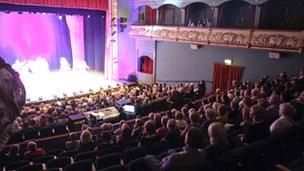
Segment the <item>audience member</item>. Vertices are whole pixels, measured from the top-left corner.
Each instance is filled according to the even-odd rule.
[[[35,158],[35,157],[42,156],[46,154],[45,150],[41,148],[37,148],[37,144],[36,143],[31,141],[32,142],[28,142],[27,146],[27,150],[29,150],[25,152],[23,156],[25,158],[23,159],[27,159],[31,160]]]
[[[288,103],[282,103],[279,108],[279,112],[280,118],[276,120],[271,124],[270,129],[271,134],[274,134],[279,132],[293,125],[294,124],[293,117],[294,113],[294,109],[293,106]]]

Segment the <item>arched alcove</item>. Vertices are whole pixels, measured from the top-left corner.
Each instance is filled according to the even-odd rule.
[[[294,0],[290,1],[282,0],[270,0],[266,2],[261,6],[260,27],[260,28],[267,29],[288,29],[303,30],[304,28],[304,1],[302,0]]]
[[[167,4],[162,6],[158,8],[159,12],[159,25],[163,25],[174,26],[182,25],[185,23],[181,23],[182,16],[181,13],[181,9],[175,6],[170,4]]]
[[[219,20],[218,25],[219,27],[230,28],[253,28],[254,23],[255,11],[255,7],[249,3],[245,1],[227,1],[219,6]]]
[[[141,6],[137,8],[137,24],[142,25],[156,25],[156,19],[157,9],[154,9],[149,6],[145,5],[146,6]]]
[[[203,26],[203,27],[207,26],[211,26],[213,22],[213,9],[208,5],[204,3],[196,2],[198,3],[192,3],[185,7],[186,12],[185,19],[185,25],[190,26]]]
[[[146,74],[153,74],[153,59],[149,58],[151,57],[146,56],[142,56],[138,58],[138,71]]]

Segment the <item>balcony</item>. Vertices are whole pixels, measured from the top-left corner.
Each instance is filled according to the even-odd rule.
[[[195,27],[165,26],[152,26],[132,25],[129,34],[132,37],[151,40],[168,41],[180,42],[193,44],[198,45],[209,45],[229,47],[233,47],[266,50],[271,51],[284,52],[303,53],[304,41],[304,32],[300,31],[296,31],[290,30],[287,31],[283,30],[273,30],[251,29],[240,29],[218,28]]]

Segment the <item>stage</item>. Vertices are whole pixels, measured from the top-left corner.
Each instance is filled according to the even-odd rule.
[[[54,71],[34,73],[24,72],[26,73],[20,73],[20,77],[25,87],[26,91],[26,99],[27,99],[26,103],[33,103],[43,101],[53,100],[54,99],[68,97],[72,97],[77,95],[86,94],[91,92],[95,92],[101,89],[101,88],[105,89],[109,87],[109,86],[113,87],[117,87],[117,85],[122,84],[122,82],[110,80],[105,79],[103,73],[94,71],[82,70],[71,70],[69,71]]]

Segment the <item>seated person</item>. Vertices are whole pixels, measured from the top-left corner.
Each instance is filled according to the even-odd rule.
[[[107,131],[103,131],[105,132],[102,132],[101,136],[101,140],[100,144],[96,147],[96,150],[99,151],[102,149],[113,147],[115,144],[113,140],[112,141],[111,133]]]
[[[96,145],[94,141],[92,139],[92,135],[90,131],[89,130],[86,130],[82,131],[82,132],[80,136],[80,142],[77,147],[78,148],[76,148],[78,152],[81,152],[90,151],[94,150]]]
[[[133,139],[132,138],[132,131],[130,127],[126,124],[124,124],[121,129],[121,133],[118,137],[117,135],[117,144],[123,149],[130,145],[131,144]]]
[[[245,127],[244,135],[242,140],[243,140],[244,143],[252,143],[256,141],[262,140],[266,138],[270,135],[269,127],[269,123],[264,119],[268,118],[266,116],[266,112],[264,108],[258,105],[255,105],[250,108],[250,115],[253,120],[253,124],[249,126]]]
[[[77,133],[74,132],[70,134],[70,141],[67,141],[65,144],[66,151],[67,150],[72,150],[76,149],[79,144],[78,136]]]
[[[133,128],[132,134],[132,138],[135,139],[140,139],[142,135],[144,128],[144,122],[141,118],[137,118],[135,121],[134,130]]]
[[[145,128],[144,136],[142,137],[140,141],[140,145],[145,146],[149,146],[156,142],[158,142],[160,140],[157,134],[156,133],[155,126],[154,128],[154,123],[152,121],[148,120],[149,121],[145,122],[144,128]]]
[[[177,128],[175,119],[169,119],[168,124],[167,122],[167,127],[169,131],[168,132],[166,136],[165,135],[165,140],[169,142],[170,146],[174,148],[180,146],[181,144],[181,136],[179,130]]]
[[[147,165],[150,169],[154,171],[165,170],[175,170],[185,170],[189,171],[196,170],[200,170],[198,166],[205,163],[206,161],[206,156],[205,151],[201,150],[203,141],[203,137],[202,133],[199,128],[191,127],[186,134],[185,139],[185,146],[183,151],[178,153],[177,153],[173,151],[169,151],[170,155],[160,160],[155,156],[148,155],[145,159]]]
[[[175,113],[176,125],[179,130],[183,130],[187,125],[187,121],[184,119],[184,115],[180,112],[178,111]]]
[[[210,145],[204,148],[205,153],[206,151],[207,159],[211,161],[216,161],[220,159],[225,153],[231,150],[230,144],[227,137],[226,131],[223,124],[220,122],[214,122],[209,126],[208,130],[208,134],[210,139]]]
[[[189,115],[190,122],[183,131],[181,135],[183,136],[181,137],[184,137],[187,131],[192,127],[200,128],[201,126],[199,122],[200,118],[200,115],[194,110],[192,110]]]
[[[37,144],[36,143],[31,141],[31,142],[28,143],[27,146],[28,151],[25,152],[23,156],[24,156],[24,159],[28,159],[31,160],[36,157],[45,155],[46,154],[45,150],[41,148],[37,148]]]
[[[161,121],[162,127],[158,128],[156,132],[160,139],[164,138],[168,133],[169,131],[167,127],[167,123],[169,119],[169,117],[167,116],[162,116]]]
[[[279,132],[285,129],[286,129],[294,124],[293,118],[294,112],[295,111],[292,105],[288,103],[282,103],[279,108],[279,112],[280,118],[276,120],[271,124],[270,129],[271,134],[274,134]]]

